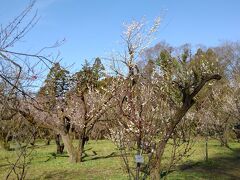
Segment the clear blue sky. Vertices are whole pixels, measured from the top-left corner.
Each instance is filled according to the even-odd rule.
[[[91,60],[97,56],[104,57],[110,52],[118,46],[123,22],[128,22],[134,19],[138,20],[144,16],[149,22],[159,15],[163,17],[157,41],[164,40],[172,45],[176,46],[185,43],[190,43],[194,45],[201,44],[212,46],[217,44],[221,41],[230,40],[240,40],[240,0],[38,0],[36,7],[41,18],[39,22],[33,30],[16,47],[16,49],[27,51],[33,51],[45,46],[50,45],[56,41],[66,38],[66,43],[58,49],[53,50],[53,52],[60,51],[64,64],[76,63],[75,69],[79,67],[85,59]],[[19,13],[28,4],[29,0],[1,0],[0,13],[0,20],[3,25]]]

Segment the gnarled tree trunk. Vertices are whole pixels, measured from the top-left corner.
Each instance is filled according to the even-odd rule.
[[[79,136],[79,158],[81,163],[83,160],[84,147],[88,139],[88,136],[86,134],[86,128],[85,126]]]
[[[61,136],[64,143],[66,149],[69,156],[69,161],[73,163],[75,163],[80,162],[80,158],[79,149],[74,147],[72,140],[69,134],[63,133],[62,132]]]
[[[207,82],[214,79],[219,80],[221,79],[221,76],[217,74],[205,78],[201,80],[201,82],[196,86],[192,92],[192,93],[186,89],[182,89],[183,98],[182,100],[183,104],[182,105],[176,112],[173,118],[172,119],[172,124],[168,127],[167,127],[165,136],[164,136],[162,142],[161,140],[157,146],[156,154],[155,158],[152,162],[152,166],[150,170],[150,175],[151,179],[159,179],[161,178],[160,174],[161,170],[161,162],[165,147],[166,147],[168,141],[177,125],[181,122],[182,119],[188,111],[193,105],[195,103],[194,98],[204,86]]]

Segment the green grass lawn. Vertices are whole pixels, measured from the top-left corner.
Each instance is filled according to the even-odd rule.
[[[90,141],[86,147],[87,156],[81,164],[72,164],[68,162],[67,154],[55,157],[52,155],[56,151],[56,147],[53,141],[49,146],[44,145],[41,141],[37,142],[35,150],[33,153],[33,159],[27,174],[27,179],[94,179],[98,180],[105,179],[129,179],[124,169],[123,163],[116,147],[109,140],[103,140],[99,141]],[[218,142],[212,139],[209,143],[209,162],[204,162],[204,142],[199,138],[194,147],[194,152],[191,157],[188,158],[181,162],[176,170],[172,172],[168,175],[167,179],[221,179],[240,179],[240,143],[231,142],[230,145],[231,149],[220,147]],[[0,148],[0,179],[4,179],[7,173],[8,167],[3,165],[7,163],[6,158],[7,156],[10,160],[16,158],[15,151],[6,151]],[[166,157],[164,161],[168,160]]]

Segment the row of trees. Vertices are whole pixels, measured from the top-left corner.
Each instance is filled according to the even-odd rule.
[[[139,179],[150,175],[152,179],[158,179],[176,165],[179,160],[188,155],[192,148],[194,138],[198,133],[206,138],[206,142],[209,137],[217,137],[223,146],[228,146],[228,139],[233,128],[235,132],[239,133],[236,125],[239,121],[240,105],[239,93],[240,85],[239,58],[240,47],[239,43],[227,43],[215,48],[207,49],[203,48],[192,52],[190,45],[185,45],[179,48],[175,48],[163,43],[158,44],[152,48],[147,48],[151,43],[160,23],[159,18],[149,27],[143,22],[133,22],[125,25],[125,30],[122,35],[124,46],[123,52],[113,56],[111,60],[111,67],[105,69],[100,59],[96,59],[92,65],[86,62],[78,72],[72,74],[58,62],[53,62],[39,53],[27,54],[9,51],[6,38],[13,38],[12,45],[25,34],[26,28],[19,31],[18,22],[22,21],[34,4],[30,4],[26,11],[7,26],[2,34],[0,53],[1,59],[0,104],[1,116],[1,146],[6,149],[10,148],[9,140],[16,139],[20,142],[26,140],[22,133],[15,133],[20,131],[28,133],[32,144],[37,137],[50,139],[55,136],[58,152],[62,152],[64,147],[68,154],[70,161],[75,163],[83,161],[85,144],[92,135],[101,130],[102,137],[111,139],[118,146],[130,178]],[[39,63],[42,63],[45,67],[52,66],[43,84],[37,93],[33,93],[32,83],[36,82],[35,69],[40,70]],[[170,162],[167,164],[162,161],[166,149],[171,152]],[[132,161],[132,153],[145,160],[144,164],[142,160],[137,160],[136,166]],[[34,58],[39,60],[35,64],[28,63],[28,59],[22,60],[22,56],[26,58]],[[24,27],[31,27],[35,17]],[[77,146],[72,142],[77,139],[79,141]],[[24,127],[31,127],[29,132]],[[15,30],[17,35],[11,35]]]

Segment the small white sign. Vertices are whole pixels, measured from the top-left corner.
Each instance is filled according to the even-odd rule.
[[[144,163],[144,159],[143,156],[139,155],[135,155],[135,159],[136,163]]]

